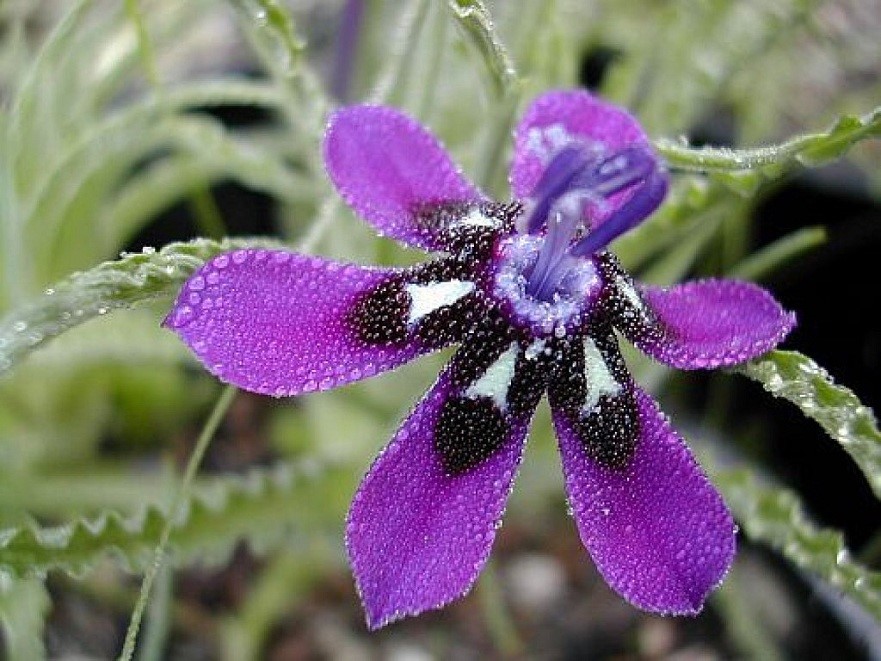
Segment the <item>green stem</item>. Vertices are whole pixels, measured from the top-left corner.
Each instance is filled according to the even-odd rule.
[[[131,661],[141,623],[153,583],[162,566],[172,529],[181,512],[183,505],[188,499],[193,480],[211,440],[228,408],[237,392],[235,386],[226,386],[204,426],[187,464],[181,485],[175,496],[153,557],[153,561],[145,573],[140,592],[126,635],[123,649],[119,657],[119,661]]]
[[[494,562],[489,560],[481,574],[477,592],[480,603],[486,619],[487,628],[496,648],[505,658],[520,657],[524,651],[524,644],[517,633],[516,627],[504,599],[497,575]]]
[[[146,630],[139,654],[139,661],[160,661],[163,657],[171,622],[171,605],[173,597],[173,579],[174,573],[171,567],[164,565],[158,574],[156,590],[149,606],[148,618]]]
[[[159,76],[155,57],[143,17],[138,4],[138,0],[125,0],[125,8],[127,16],[134,26],[137,36],[138,54],[144,68],[146,77],[148,82],[158,96],[163,91]]]
[[[226,235],[226,229],[222,216],[215,200],[207,184],[203,184],[194,189],[190,195],[189,205],[198,225],[206,237],[216,240],[220,240]]]

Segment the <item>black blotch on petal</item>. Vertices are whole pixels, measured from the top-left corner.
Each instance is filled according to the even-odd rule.
[[[655,316],[651,308],[645,301],[642,310],[637,310],[621,289],[619,279],[628,283],[639,296],[639,290],[632,278],[621,265],[616,256],[608,252],[598,253],[595,261],[603,284],[600,300],[604,316],[630,340],[655,343],[662,342],[669,331]]]
[[[458,259],[467,261],[488,257],[497,235],[510,233],[513,229],[514,220],[522,211],[522,205],[518,202],[505,203],[487,202],[447,202],[447,203],[424,205],[416,208],[413,212],[418,226],[430,235],[439,236],[444,249]],[[461,223],[476,207],[485,216],[498,222],[496,227],[488,227]]]
[[[434,446],[447,473],[453,475],[461,474],[476,466],[489,457],[502,446],[509,431],[509,425],[503,413],[487,398],[470,398],[456,397],[448,400],[443,406],[435,429]]]
[[[526,358],[524,352],[520,352],[518,358],[513,378],[508,390],[507,397],[508,412],[514,417],[527,417],[532,415],[549,381],[551,373],[550,365],[551,360],[548,356],[542,355],[535,358]]]
[[[585,400],[587,392],[587,385],[585,379],[585,358],[583,348],[584,337],[577,336],[566,343],[560,350],[560,357],[555,366],[555,371],[549,395],[552,405],[567,411],[577,411]]]
[[[365,295],[354,305],[349,317],[349,322],[359,339],[368,345],[380,345],[401,343],[407,339],[408,332],[407,323],[411,302],[409,294],[405,290],[403,281],[392,279],[380,285]]]
[[[609,468],[621,470],[630,464],[640,437],[640,424],[637,404],[631,390],[627,389],[616,396],[605,395],[601,396],[594,410],[586,415],[570,415],[570,420],[575,431],[585,450],[592,459]]]
[[[567,342],[561,349],[561,359],[557,362],[549,392],[551,407],[564,412],[589,457],[604,466],[619,470],[624,469],[630,464],[640,437],[640,425],[637,405],[632,389],[626,385],[630,382],[630,377],[620,353],[615,335],[608,323],[603,320],[595,320],[587,330],[587,334],[595,344],[614,379],[624,387],[617,395],[602,394],[593,410],[588,413],[582,411],[587,394],[587,383],[585,377],[584,337],[578,336]]]

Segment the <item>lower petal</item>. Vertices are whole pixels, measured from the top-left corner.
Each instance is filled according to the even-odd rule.
[[[531,413],[520,417],[502,416],[503,431],[499,433],[497,421],[483,428],[472,424],[472,437],[460,435],[461,440],[472,442],[478,450],[488,444],[496,448],[478,463],[450,472],[440,454],[447,439],[437,438],[444,428],[443,418],[450,402],[461,401],[461,388],[454,387],[449,367],[408,417],[389,444],[375,462],[356,493],[347,521],[347,547],[357,587],[366,611],[368,625],[374,630],[400,618],[440,607],[461,596],[471,588],[488,557],[521,457]],[[481,437],[498,433],[496,440]]]
[[[722,580],[732,561],[735,549],[735,524],[721,497],[701,471],[689,450],[650,397],[634,385],[633,396],[637,410],[640,432],[633,457],[625,468],[603,465],[592,459],[566,413],[559,409],[554,409],[554,420],[560,447],[568,496],[581,538],[607,583],[634,605],[645,610],[665,614],[698,614],[707,596]]]

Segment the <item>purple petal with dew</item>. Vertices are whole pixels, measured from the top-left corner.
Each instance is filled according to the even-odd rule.
[[[608,584],[634,605],[645,610],[664,614],[693,615],[700,611],[709,592],[722,581],[732,561],[735,550],[735,524],[721,497],[703,474],[689,450],[650,397],[633,386],[641,432],[633,456],[626,468],[605,467],[590,459],[565,414],[555,409],[553,416],[559,442],[568,497],[581,539]]]
[[[644,324],[623,324],[622,329],[638,348],[659,362],[682,369],[712,368],[737,364],[758,356],[776,347],[796,325],[795,313],[785,311],[770,293],[755,284],[730,280],[703,280],[678,285],[668,289],[646,286],[641,287],[641,296],[652,314],[639,314],[634,318],[642,319]]]
[[[445,247],[436,227],[420,224],[417,212],[426,207],[455,202],[469,202],[483,199],[482,195],[462,174],[439,141],[426,129],[408,115],[389,107],[362,105],[337,110],[330,118],[324,142],[324,159],[329,176],[347,203],[381,233],[409,245],[429,250],[441,250]]]
[[[366,343],[352,326],[351,311],[364,294],[396,276],[399,270],[370,268],[283,251],[248,249],[220,255],[207,263],[186,282],[164,324],[178,334],[207,368],[220,379],[251,391],[277,396],[290,396],[316,390],[325,390],[393,368],[428,350],[415,342],[406,341],[379,345]]]
[[[577,143],[600,160],[633,145],[649,145],[649,141],[637,120],[623,109],[603,101],[585,91],[551,91],[535,99],[524,115],[515,132],[515,151],[510,174],[510,181],[516,199],[526,199],[533,193],[550,161],[558,151],[569,144]],[[609,197],[606,207],[594,209],[593,221],[600,222],[629,196],[629,192],[624,191]]]
[[[356,493],[349,513],[347,527],[347,547],[358,590],[365,608],[368,625],[372,630],[406,616],[441,607],[465,594],[472,586],[488,557],[521,458],[529,420],[513,418],[503,444],[487,458],[464,472],[450,474],[445,471],[435,446],[435,434],[444,404],[455,395],[448,367],[403,424],[373,465]]]

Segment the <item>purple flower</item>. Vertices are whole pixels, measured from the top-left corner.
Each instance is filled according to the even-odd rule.
[[[778,345],[796,323],[765,290],[745,282],[706,280],[663,289],[635,283],[605,246],[651,214],[666,195],[668,175],[638,123],[628,113],[578,90],[546,93],[532,104],[516,131],[511,180],[515,202],[496,204],[466,180],[436,139],[411,118],[389,107],[359,106],[341,109],[330,118],[323,149],[328,173],[344,199],[382,234],[443,256],[411,268],[372,268],[283,251],[242,250],[215,257],[187,282],[166,322],[218,378],[255,392],[283,397],[332,388],[388,370],[427,352],[458,343],[458,351],[370,469],[355,496],[347,520],[347,548],[370,628],[449,603],[469,590],[486,561],[520,462],[530,420],[541,397],[547,391],[558,439],[568,498],[582,540],[608,584],[638,608],[666,614],[695,614],[729,568],[735,548],[735,523],[720,497],[655,402],[633,382],[620,355],[614,328],[655,360],[685,370],[741,363]]]

